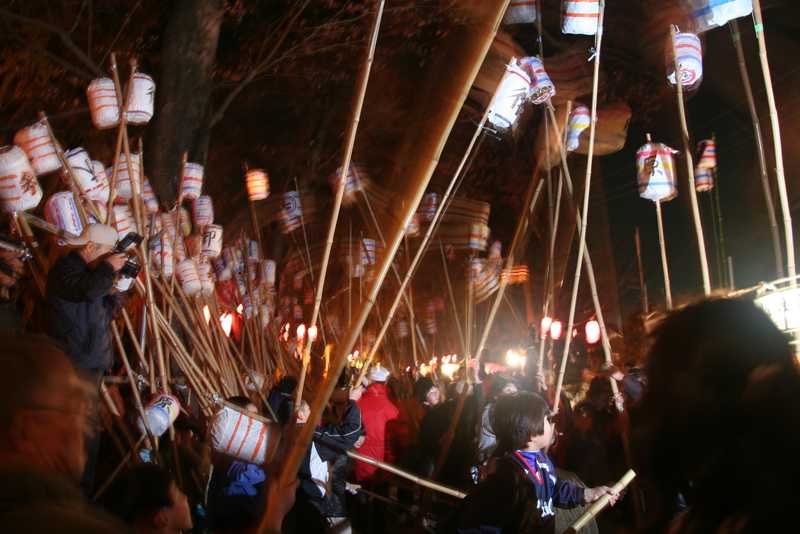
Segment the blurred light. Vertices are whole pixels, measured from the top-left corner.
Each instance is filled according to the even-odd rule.
[[[550,325],[550,337],[554,340],[560,339],[562,332],[562,324],[559,320],[554,320]]]
[[[316,339],[317,338],[318,330],[316,325],[312,325],[308,330],[308,336],[309,340],[313,343]]]
[[[305,337],[306,329],[305,325],[301,323],[297,328],[296,331],[296,336],[298,340],[302,340]]]
[[[242,314],[243,310],[243,305],[241,304],[239,304],[236,309],[236,311],[240,314]]]
[[[523,367],[525,364],[525,357],[515,350],[509,349],[506,353],[506,362],[509,367]]]
[[[209,324],[211,316],[210,313],[209,308],[206,304],[203,308],[203,314],[207,325],[208,324]]]
[[[220,323],[224,332],[227,337],[230,337],[230,333],[232,328],[233,320],[233,315],[230,313],[224,313],[220,318]]]
[[[546,337],[548,332],[549,332],[552,322],[552,318],[547,316],[546,316],[542,318],[541,323],[541,330],[540,328],[541,336],[542,338]]]
[[[600,339],[601,332],[599,322],[595,320],[591,320],[586,323],[585,328],[585,334],[587,343],[592,344],[597,343]]]

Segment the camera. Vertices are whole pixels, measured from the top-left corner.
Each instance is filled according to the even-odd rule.
[[[144,237],[134,232],[130,232],[118,242],[113,251],[114,254],[119,254],[126,253],[131,248],[139,245]],[[136,257],[130,256],[118,273],[122,276],[132,278],[136,278],[141,270],[141,267]]]

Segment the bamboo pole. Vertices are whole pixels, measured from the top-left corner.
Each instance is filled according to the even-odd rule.
[[[603,28],[605,8],[605,1],[601,0],[599,4],[599,15],[597,32],[595,40],[595,48],[591,113],[590,132],[584,188],[583,203],[581,211],[581,217],[577,259],[572,291],[571,300],[563,351],[555,393],[554,410],[557,414],[563,378],[572,337],[571,333],[573,329],[577,299],[586,244],[586,236],[588,220],[588,213],[593,163],[595,138],[596,134],[599,70],[602,47]]]
[[[457,327],[459,339],[463,355],[467,353],[465,342],[464,334],[459,320],[457,308],[451,282],[449,272],[447,261],[444,250],[444,248],[440,239],[439,247],[442,261],[442,265],[447,285],[449,298],[453,311],[454,321]]]
[[[640,296],[642,304],[642,313],[646,316],[649,312],[649,301],[647,287],[645,280],[645,274],[642,261],[641,246],[639,226],[638,225],[635,229],[634,239],[635,241],[635,249],[636,253],[639,278],[640,292]]]
[[[146,438],[143,434],[134,445],[123,457],[120,462],[108,478],[93,495],[92,500],[95,501],[104,493],[113,482],[125,466],[129,464],[131,459],[142,442]]]
[[[567,532],[576,533],[584,527],[605,508],[607,507],[610,501],[610,496],[607,494],[601,497],[590,506],[580,517],[577,521],[570,526]],[[618,494],[624,490],[636,476],[636,473],[630,468],[617,483],[613,485],[611,489],[613,493]]]
[[[110,221],[113,213],[112,209],[117,195],[116,186],[117,171],[120,154],[122,154],[123,140],[127,135],[127,119],[128,95],[123,95],[119,79],[118,71],[115,53],[112,52],[110,56],[110,66],[114,83],[119,112],[119,123],[112,165],[112,174],[110,178],[110,185],[109,198],[107,206],[106,223]],[[129,91],[132,86],[133,72],[130,72],[127,87]],[[131,174],[129,169],[129,176],[133,179]]]
[[[407,175],[411,177],[398,218],[368,294],[342,343],[338,346],[331,364],[331,371],[321,384],[312,404],[311,415],[287,453],[279,477],[279,487],[286,487],[295,480],[299,466],[304,458],[322,414],[340,374],[369,314],[402,240],[406,228],[418,207],[463,104],[496,34],[509,0],[487,0],[479,7],[487,16],[478,16],[470,30],[469,37],[461,48],[459,56],[453,58],[453,75],[443,76],[439,82],[447,105],[435,109],[429,127],[422,129],[419,143],[420,149]],[[267,509],[258,531],[263,533],[269,526],[269,519],[275,517],[275,504],[268,502]]]
[[[353,451],[347,451],[347,456],[355,460],[363,462],[406,479],[416,484],[459,499],[465,498],[467,494],[457,490],[420,477],[392,465],[361,454]]]
[[[671,42],[676,80],[676,91],[678,106],[678,112],[681,128],[682,139],[687,172],[689,196],[697,240],[704,294],[708,296],[711,291],[710,279],[704,234],[698,204],[697,195],[695,187],[694,167],[692,151],[686,118],[683,90],[680,73],[680,65],[675,45],[675,38],[677,31],[676,26],[671,26]]]
[[[667,310],[671,310],[673,306],[668,261],[666,252],[661,203],[661,201],[655,201],[659,241],[664,281],[665,293],[665,301]]]
[[[733,19],[730,23],[731,38],[737,55],[740,74],[752,122],[756,148],[759,164],[761,183],[767,210],[772,240],[777,278],[783,278],[785,274],[780,241],[780,237],[771,188],[769,182],[762,132],[746,62],[741,42],[741,37],[737,20]]]
[[[779,120],[769,66],[760,0],[753,0],[753,8],[754,28],[759,48],[759,55],[765,86],[770,115],[770,119],[772,130],[776,171],[776,178],[783,217],[787,263],[787,274],[792,280],[792,285],[796,284],[796,278],[794,240],[791,213],[789,204],[785,178],[782,145]]]
[[[422,239],[401,283],[387,315],[386,321],[380,330],[364,364],[362,368],[356,385],[360,384],[373,360],[375,355],[383,340],[402,299],[409,299],[406,290],[412,279],[449,204],[448,200],[454,195],[467,162],[482,132],[494,102],[494,95],[476,128],[461,160],[446,188]],[[413,305],[407,300],[411,313],[412,325],[411,323],[412,337],[416,334],[415,329]],[[466,356],[469,352],[469,338],[470,332],[468,327],[466,335],[466,342],[462,342]],[[445,266],[445,274],[447,278],[449,287],[449,275]],[[453,301],[454,311],[456,305]],[[461,329],[459,324],[459,334]]]

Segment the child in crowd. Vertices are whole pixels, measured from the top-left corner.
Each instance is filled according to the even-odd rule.
[[[493,418],[493,426],[498,439],[498,444],[488,477],[464,500],[451,530],[461,533],[513,532],[518,533],[553,532],[555,527],[555,507],[569,508],[593,502],[608,493],[613,505],[619,496],[608,487],[584,488],[558,478],[555,467],[545,451],[554,441],[554,424],[546,401],[536,394],[521,393],[516,395],[499,398]]]

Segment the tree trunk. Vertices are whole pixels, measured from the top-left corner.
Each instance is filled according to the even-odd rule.
[[[149,176],[154,190],[163,204],[171,204],[177,196],[177,183],[182,153],[187,150],[190,160],[204,163],[208,144],[208,115],[212,70],[215,60],[224,8],[222,0],[179,0],[175,5],[165,32],[161,69],[156,94],[156,115],[148,150]]]

